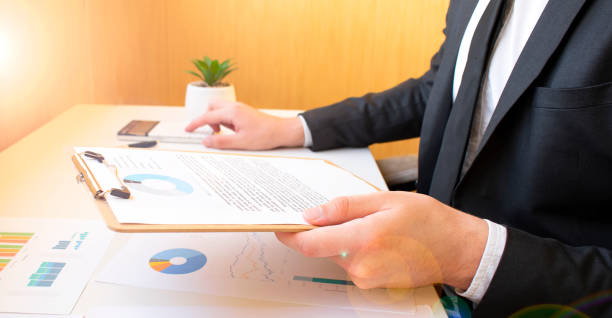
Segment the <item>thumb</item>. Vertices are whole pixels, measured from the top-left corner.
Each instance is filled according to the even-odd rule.
[[[203,144],[207,147],[211,148],[224,149],[241,149],[240,144],[241,146],[240,136],[233,134],[212,134],[214,135],[206,136],[203,140]]]
[[[377,192],[370,194],[338,197],[320,206],[308,209],[304,211],[303,216],[305,220],[314,225],[319,225],[319,226],[340,224],[354,219],[363,217],[376,212],[383,210],[385,202],[384,192]]]

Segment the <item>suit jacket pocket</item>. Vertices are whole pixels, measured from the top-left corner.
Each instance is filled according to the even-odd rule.
[[[543,87],[535,87],[533,95],[533,104],[536,108],[559,109],[575,109],[608,105],[612,105],[612,82],[605,83],[586,87],[558,89]]]

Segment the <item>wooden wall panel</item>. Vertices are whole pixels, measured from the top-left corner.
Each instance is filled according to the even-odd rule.
[[[344,1],[225,0],[221,1],[180,1],[168,8],[169,60],[173,84],[182,88],[192,78],[181,71],[189,66],[190,58],[206,54],[218,57],[233,57],[239,64],[240,70],[231,77],[237,87],[239,98],[249,103],[260,106],[312,108],[349,96],[390,87],[411,76],[418,76],[427,69],[429,59],[441,43],[443,22],[447,1],[408,1],[404,0],[388,1]],[[172,102],[181,103],[184,92],[180,91],[177,95],[171,95]]]
[[[88,61],[82,65],[85,85],[88,90],[87,103],[183,105],[186,84],[196,79],[184,71],[191,68],[190,59],[206,55],[220,59],[232,57],[238,64],[239,70],[228,77],[236,86],[238,99],[256,107],[308,109],[329,104],[348,97],[389,88],[408,78],[421,75],[428,67],[429,59],[443,41],[444,16],[450,0],[165,0],[82,0],[81,2],[67,1],[49,2],[60,8],[64,3],[79,4],[71,16],[82,16],[85,20],[78,30],[85,32],[84,40],[79,42],[81,53],[65,53],[88,57]],[[377,157],[417,152],[416,141],[406,141],[372,146]],[[37,10],[38,1],[26,1]],[[54,30],[71,35],[75,30]],[[69,17],[62,25],[68,25],[73,18]]]
[[[173,4],[173,1],[125,0],[91,0],[85,2],[86,12],[88,21],[89,47],[93,77],[93,102],[109,104],[140,104],[175,105],[169,97],[171,89],[168,73],[168,35],[166,22],[168,18],[167,6]]]
[[[0,151],[37,128],[74,104],[88,101],[91,90],[90,79],[89,58],[86,51],[86,36],[84,11],[81,1],[55,1],[51,0],[25,1],[0,0],[0,103]]]

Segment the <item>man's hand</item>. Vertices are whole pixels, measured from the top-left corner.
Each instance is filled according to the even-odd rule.
[[[302,124],[300,118],[281,118],[265,114],[243,103],[218,101],[209,103],[209,109],[206,113],[192,121],[184,130],[191,132],[197,128],[205,125],[209,125],[218,133],[221,125],[233,130],[236,134],[217,134],[207,137],[203,141],[204,145],[211,148],[261,150],[282,147],[298,147],[304,144],[304,136]]]
[[[276,233],[278,239],[288,246],[310,257],[328,257],[344,268],[358,287],[363,288],[387,287],[392,288],[410,288],[436,283],[445,283],[464,290],[468,288],[475,274],[484,251],[488,235],[488,227],[485,221],[447,206],[428,196],[407,192],[380,192],[365,195],[337,198],[324,205],[305,211],[304,218],[310,223],[321,227],[308,231],[296,233]]]

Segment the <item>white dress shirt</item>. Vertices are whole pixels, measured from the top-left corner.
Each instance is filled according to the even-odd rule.
[[[488,66],[483,77],[480,94],[475,110],[463,167],[462,175],[468,170],[473,161],[483,136],[508,80],[521,53],[535,26],[549,0],[507,0],[512,2],[492,51]],[[457,290],[458,294],[470,300],[476,304],[480,302],[487,290],[498,266],[505,247],[507,234],[504,226],[486,220],[488,227],[488,237],[484,252],[472,282],[466,291]],[[456,98],[467,62],[468,54],[476,28],[490,0],[479,0],[465,31],[461,42],[456,63],[453,84],[453,100]],[[303,125],[305,140],[304,147],[312,146],[312,135],[304,119],[300,116]]]

